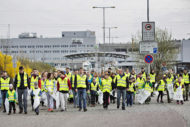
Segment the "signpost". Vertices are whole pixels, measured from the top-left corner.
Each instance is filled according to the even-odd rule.
[[[145,63],[151,64],[153,61],[154,60],[152,55],[146,55],[144,59]]]
[[[142,41],[154,41],[155,39],[155,22],[142,22]]]
[[[158,50],[158,46],[157,42],[154,41],[148,42],[141,41],[140,44],[140,54],[157,54]]]

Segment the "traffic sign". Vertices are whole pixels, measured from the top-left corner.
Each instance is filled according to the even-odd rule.
[[[144,59],[145,62],[149,64],[153,62],[153,56],[151,55],[146,55]]]
[[[140,54],[154,54],[152,53],[156,54],[158,51],[158,43],[154,41],[149,42],[151,41],[143,41],[139,42],[140,46],[139,50],[140,48]]]
[[[155,22],[142,22],[142,41],[154,41],[155,39]]]

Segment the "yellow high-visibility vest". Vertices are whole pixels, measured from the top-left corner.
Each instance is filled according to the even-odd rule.
[[[43,80],[41,80],[41,91],[42,91],[46,90],[44,88],[45,81]]]
[[[142,75],[142,79],[143,77],[146,81],[146,75],[145,71]]]
[[[72,75],[72,81],[71,85],[72,83],[72,88],[74,88],[75,76],[76,75]]]
[[[49,80],[48,78],[45,82],[45,87],[46,91],[49,89],[51,89],[52,92],[54,89],[54,80]]]
[[[17,87],[19,88],[20,87],[21,79],[19,72],[17,75]],[[27,87],[28,86],[27,79],[27,75],[28,74],[24,73],[24,86]]]
[[[126,87],[126,80],[127,76],[125,74],[121,79],[121,76],[119,75],[117,75],[117,87]]]
[[[34,83],[37,82],[38,84],[38,77],[35,78],[35,80],[33,76],[31,77],[30,88],[32,89],[36,88],[34,87]]]
[[[153,90],[150,86],[150,83],[146,82],[145,85],[144,89],[150,92],[153,92]]]
[[[128,91],[133,92],[134,92],[134,83],[130,83],[129,86],[129,87]]]
[[[112,88],[111,83],[112,81],[108,78],[109,79],[104,79],[102,80],[102,84],[103,94],[105,92],[109,92],[109,94]]]
[[[183,74],[184,83],[189,84],[189,74]]]
[[[8,91],[8,100],[11,101],[16,101],[15,98],[14,93],[15,95],[15,90],[10,91],[9,89]]]
[[[166,79],[167,83],[168,84],[172,84],[173,83],[173,79],[172,78],[168,78]]]
[[[138,77],[136,82],[138,83],[137,87],[138,85],[138,89],[142,89],[144,82],[145,82],[143,78],[141,79],[139,78]]]
[[[67,78],[70,80],[72,75],[70,72],[68,74],[66,73]]]
[[[155,82],[156,74],[155,73],[153,74],[150,73],[149,76],[150,74],[150,81],[151,83]]]
[[[59,91],[69,91],[68,82],[68,77],[65,77],[63,81],[62,78],[58,78],[59,86]]]
[[[93,91],[97,91],[98,83],[93,84],[95,83],[91,83],[91,90]]]
[[[10,78],[9,77],[5,79],[3,78],[1,78],[1,90],[9,90],[9,86]]]
[[[166,85],[164,81],[162,80],[160,80],[160,85],[158,87],[158,91],[164,91],[165,89],[165,85]]]
[[[86,84],[86,77],[87,79],[86,75],[83,75],[82,77],[79,75],[77,75],[77,88],[86,88],[87,87]]]

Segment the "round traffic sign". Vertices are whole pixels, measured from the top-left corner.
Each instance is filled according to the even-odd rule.
[[[151,24],[146,24],[145,27],[146,30],[151,30],[152,28]]]
[[[151,55],[146,55],[144,59],[145,62],[149,64],[153,62],[153,56]]]

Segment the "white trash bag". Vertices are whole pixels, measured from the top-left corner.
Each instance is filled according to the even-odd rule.
[[[36,97],[35,95],[34,102],[33,108],[36,109],[40,104],[40,98],[38,95]]]
[[[182,87],[178,87],[176,90],[176,92],[174,92],[174,95],[173,99],[176,100],[183,100],[183,92],[181,88]]]
[[[170,99],[173,99],[174,95],[174,93],[173,84],[167,84],[167,91],[168,89]]]
[[[103,92],[99,90],[100,91],[97,91],[99,95],[98,98],[98,100],[99,104],[103,104]]]
[[[57,92],[56,93],[56,100],[55,98],[56,102],[56,108],[58,111],[60,104],[60,99],[59,94],[61,93]]]
[[[141,104],[143,104],[145,101],[151,94],[149,91],[143,89],[137,96],[137,101]]]
[[[7,113],[9,113],[9,102],[7,98],[5,100],[5,108]]]

